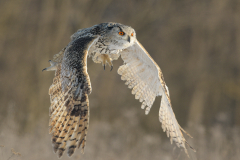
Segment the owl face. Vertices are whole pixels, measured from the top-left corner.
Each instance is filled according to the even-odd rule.
[[[116,49],[121,50],[127,48],[133,44],[135,42],[136,38],[136,34],[134,29],[128,26],[119,24],[113,24],[115,25],[111,25],[107,26],[109,31],[106,36],[109,42],[110,42],[108,47],[111,51],[111,49]]]

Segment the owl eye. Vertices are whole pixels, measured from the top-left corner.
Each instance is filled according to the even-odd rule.
[[[120,35],[122,36],[126,34],[123,32],[119,32],[119,36]]]
[[[130,35],[133,36],[133,33]]]

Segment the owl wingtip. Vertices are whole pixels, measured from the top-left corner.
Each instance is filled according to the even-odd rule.
[[[76,148],[76,145],[71,145],[73,146],[69,146],[67,154],[70,158],[72,156]]]
[[[65,150],[64,148],[59,148],[57,154],[58,152],[58,158],[61,158]]]

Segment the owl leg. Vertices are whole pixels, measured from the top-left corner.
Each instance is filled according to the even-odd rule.
[[[110,72],[111,70],[112,72],[113,66],[113,65],[110,57],[106,54],[101,54],[103,55],[100,55],[101,60],[102,58],[102,64],[104,67],[104,71],[105,69],[106,64],[108,64],[111,68]]]

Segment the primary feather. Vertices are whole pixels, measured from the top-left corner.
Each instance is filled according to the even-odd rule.
[[[186,148],[185,143],[187,143],[182,133],[179,125],[177,121],[174,113],[172,109],[171,104],[169,92],[163,77],[162,71],[156,63],[138,41],[136,40],[132,46],[127,48],[120,53],[123,60],[125,64],[119,67],[118,72],[121,76],[121,79],[126,81],[126,85],[130,88],[132,88],[132,94],[135,94],[135,98],[139,100],[142,104],[141,108],[144,109],[145,107],[145,114],[148,114],[157,95],[162,97],[159,112],[159,119],[162,124],[163,131],[167,133],[167,136],[170,138],[171,144],[173,140],[178,145],[176,146],[184,148],[186,153],[188,154]]]

